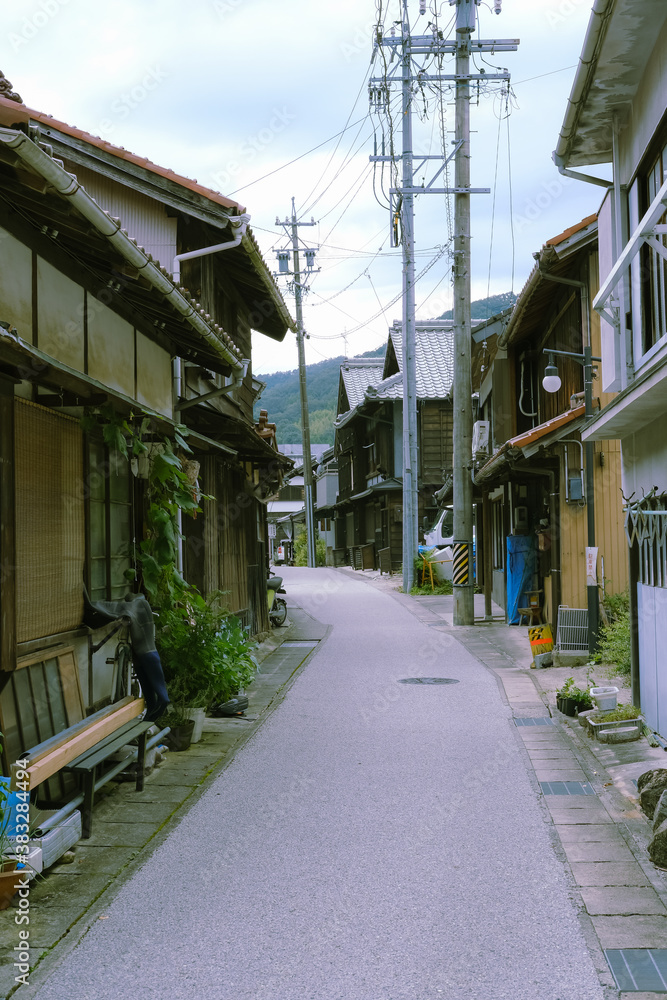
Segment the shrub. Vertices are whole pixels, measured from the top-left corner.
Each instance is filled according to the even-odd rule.
[[[294,560],[296,566],[307,566],[307,541],[305,528],[302,528],[297,535],[294,542]],[[325,566],[326,562],[326,541],[316,535],[316,566]]]
[[[614,668],[613,672],[625,676],[629,676],[631,667],[631,629],[629,607],[629,595],[627,591],[620,594],[610,595],[605,598],[604,605],[610,624],[601,626],[597,653],[595,657],[596,661],[612,664]]]

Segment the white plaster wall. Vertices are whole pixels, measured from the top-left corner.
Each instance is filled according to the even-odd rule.
[[[167,416],[172,416],[172,396],[171,355],[161,347],[137,331],[136,336],[137,378],[137,399],[147,406]]]
[[[628,118],[622,123],[619,142],[621,182],[625,185],[629,183],[649,143],[665,112],[665,95],[667,91],[667,25],[666,23],[646,64],[645,72],[632,105]]]
[[[0,227],[0,320],[8,322],[15,328],[22,340],[32,342],[32,251],[13,237],[6,231]]]
[[[600,317],[600,326],[602,369],[602,392],[613,392],[621,390],[621,339],[612,326]],[[599,280],[601,285],[613,267],[613,218],[611,193],[607,193],[599,212],[598,221],[598,242]]]
[[[102,303],[94,299],[90,299],[88,313],[88,374],[105,385],[134,398],[135,383],[134,374],[134,327]]]
[[[80,371],[84,371],[84,289],[39,257],[37,264],[38,298],[38,348],[42,351],[67,365]]]
[[[665,420],[661,417],[621,440],[622,458],[622,482],[623,494],[627,497],[634,493],[637,498],[641,498],[642,494],[657,486],[659,494],[667,492],[667,439],[664,432]]]

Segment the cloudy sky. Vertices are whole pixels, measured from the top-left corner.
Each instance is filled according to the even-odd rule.
[[[317,224],[299,231],[305,245],[316,247],[319,273],[313,276],[304,309],[308,362],[343,354],[351,356],[381,345],[392,320],[401,316],[401,251],[391,247],[388,210],[375,199],[370,155],[380,119],[369,115],[368,75],[378,75],[377,61],[371,70],[372,30],[380,5],[387,27],[399,17],[399,0],[339,0],[332,4],[292,0],[115,0],[110,5],[82,0],[12,0],[0,12],[4,52],[0,66],[26,104],[93,133],[235,198],[251,213],[253,230],[269,266],[275,267],[275,250],[286,245],[285,232],[275,221],[290,214],[293,196],[299,217]],[[486,57],[490,64],[510,69],[512,90],[509,101],[493,89],[476,97],[471,110],[473,187],[491,187],[493,194],[473,196],[473,299],[522,287],[534,262],[531,255],[549,238],[599,208],[601,189],[560,177],[551,160],[589,18],[591,0],[503,0],[500,17],[484,2],[479,7],[480,38],[520,38],[519,50]],[[444,198],[432,195],[417,200],[415,231],[417,248],[417,316],[421,319],[437,316],[452,305],[447,243],[450,220]],[[426,93],[415,111],[415,150],[437,152],[442,134],[451,142],[454,118],[450,95],[445,94],[443,121],[436,98]],[[253,356],[256,374],[297,367],[295,339],[290,333],[281,346],[255,334]],[[419,0],[407,0],[411,24],[420,34],[435,17],[446,31],[454,12],[446,0],[428,0],[426,17],[419,17]],[[382,201],[379,176],[374,188]]]

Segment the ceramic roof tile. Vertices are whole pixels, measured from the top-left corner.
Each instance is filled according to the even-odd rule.
[[[446,398],[451,392],[453,381],[453,330],[418,324],[416,330],[416,389],[418,398]],[[400,373],[386,379],[376,387],[378,396],[389,398],[402,398],[402,377]],[[402,373],[402,332],[400,323],[395,323],[390,330],[390,337]]]
[[[384,363],[384,357],[376,358],[355,358],[346,360],[341,367],[341,371],[350,408],[353,409],[364,400],[365,393],[369,386],[377,386],[382,380],[382,374]]]

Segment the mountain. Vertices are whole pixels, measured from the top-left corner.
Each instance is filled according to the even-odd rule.
[[[345,360],[344,355],[306,366],[306,376],[310,421],[311,443],[334,444],[333,422],[336,414],[340,367]],[[258,374],[257,378],[266,383],[266,388],[255,408],[256,420],[260,409],[267,409],[269,421],[277,424],[277,435],[279,444],[301,442],[300,397],[298,368],[290,371],[272,373],[264,375]],[[477,320],[483,320],[500,312],[517,301],[512,291],[471,302],[472,317]],[[386,347],[386,341],[376,349],[363,353],[360,357],[383,357]],[[441,315],[438,319],[452,319],[452,310]]]

